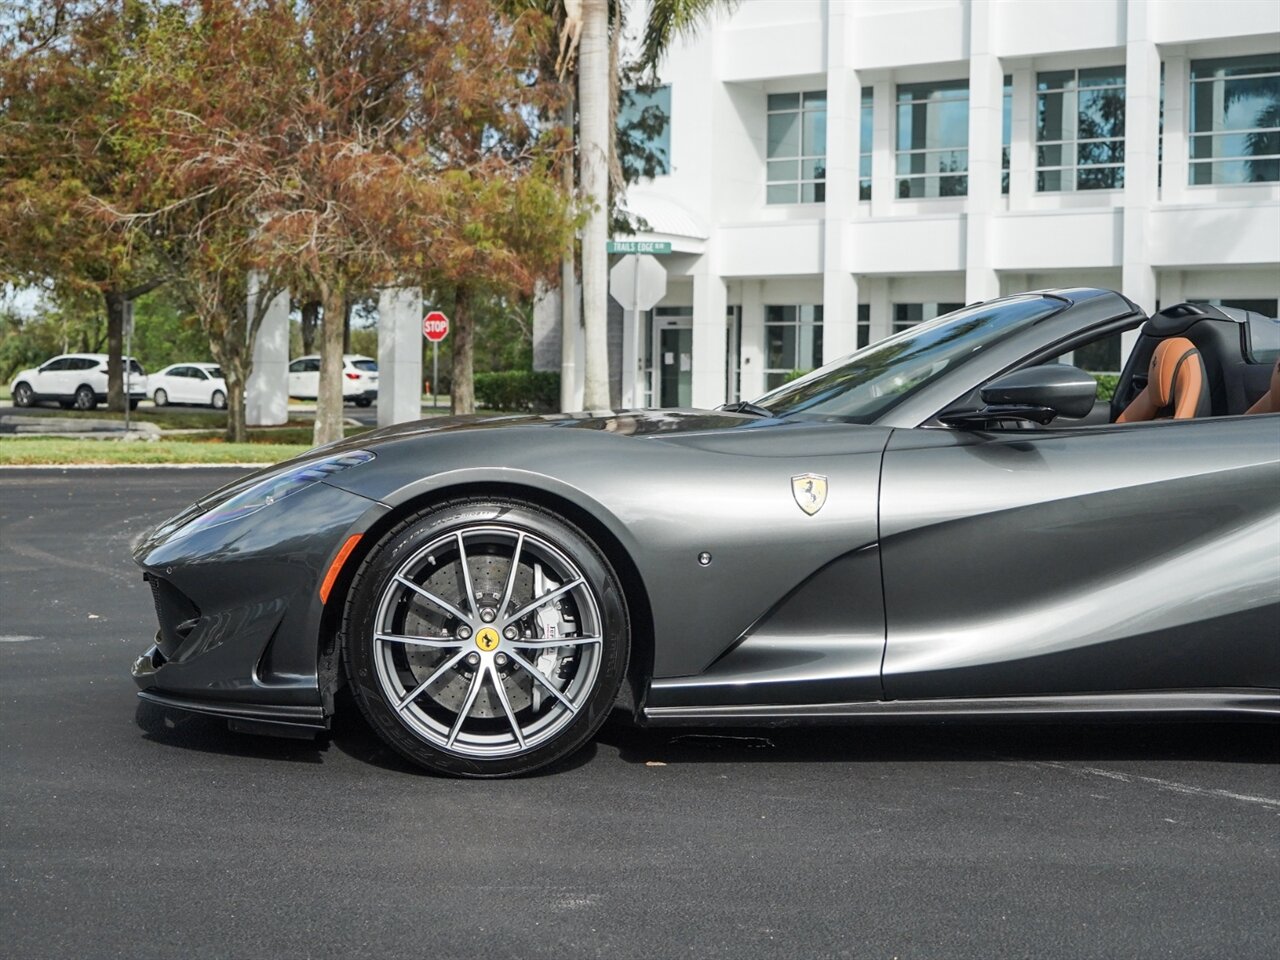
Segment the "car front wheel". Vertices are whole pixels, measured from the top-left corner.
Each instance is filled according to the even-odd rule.
[[[92,410],[96,408],[97,402],[93,389],[86,385],[82,385],[75,391],[73,403],[75,408],[79,410]]]
[[[15,406],[20,407],[27,407],[31,406],[34,400],[34,393],[31,387],[25,382],[20,382],[14,388],[12,395]]]
[[[153,400],[156,407],[165,407],[169,403],[167,392],[162,388],[156,390],[153,396]]]
[[[380,737],[409,760],[436,772],[466,777],[501,777],[526,773],[568,756],[582,746],[606,719],[624,676],[629,646],[629,627],[623,591],[607,559],[582,531],[544,509],[513,500],[455,501],[411,517],[389,532],[368,555],[351,585],[342,638],[345,667],[357,703]]]

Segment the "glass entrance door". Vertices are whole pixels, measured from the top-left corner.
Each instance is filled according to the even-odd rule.
[[[690,407],[692,403],[692,326],[678,325],[670,325],[663,324],[656,327],[655,332],[657,362],[655,368],[658,381],[658,407]]]

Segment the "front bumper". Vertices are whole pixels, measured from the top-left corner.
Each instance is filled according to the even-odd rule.
[[[173,710],[224,719],[233,731],[294,738],[309,739],[329,729],[329,719],[320,706],[205,701],[195,698],[167,693],[155,688],[156,675],[166,661],[158,646],[154,644],[135,661],[132,670],[133,679],[141,688],[138,695],[141,700],[163,710]]]

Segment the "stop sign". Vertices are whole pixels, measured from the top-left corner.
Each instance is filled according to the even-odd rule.
[[[442,311],[431,311],[423,319],[423,335],[428,341],[435,342],[443,341],[447,337],[449,330],[449,319]]]

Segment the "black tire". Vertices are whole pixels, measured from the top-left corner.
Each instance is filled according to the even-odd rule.
[[[81,385],[75,392],[73,400],[73,406],[79,410],[94,410],[97,406],[97,400],[93,388],[87,385]]]
[[[140,400],[135,398],[128,401],[129,410],[136,410],[140,404]]]
[[[14,387],[12,396],[15,407],[30,407],[34,402],[34,392],[27,382],[19,382]]]
[[[365,558],[351,584],[341,632],[344,667],[357,705],[378,736],[412,762],[439,774],[488,779],[525,774],[567,757],[583,746],[607,718],[625,675],[631,636],[622,586],[605,556],[581,530],[545,509],[514,500],[478,499],[452,501],[408,517],[387,533]],[[397,574],[420,580],[471,619],[463,621],[406,589]],[[436,650],[375,639],[383,631],[426,639],[428,630],[447,639],[450,648]],[[462,582],[460,557],[465,555],[476,603],[463,605],[464,590],[448,597],[442,584]],[[562,561],[568,570],[556,588],[548,585],[543,573]],[[504,557],[498,541],[503,536],[515,539]],[[514,552],[520,555],[516,579],[509,579]],[[455,639],[470,623],[475,630],[462,641]],[[449,557],[450,544],[472,542]],[[558,627],[548,626],[548,614],[560,618]],[[582,580],[576,585],[568,578],[575,570]],[[545,691],[560,682],[561,695]],[[458,657],[475,658],[473,669]],[[455,730],[444,744],[444,728]],[[481,619],[497,609],[498,619]],[[414,573],[417,563],[427,574]],[[486,631],[485,624],[505,632]]]
[[[226,396],[224,392],[220,390],[215,390],[211,397],[211,408],[219,410],[224,410],[227,406]]]
[[[153,397],[153,401],[156,407],[163,407],[169,404],[167,391],[162,388],[158,388],[154,393]]]
[[[354,403],[359,407],[368,407],[372,405],[372,400],[368,398],[357,398]]]

